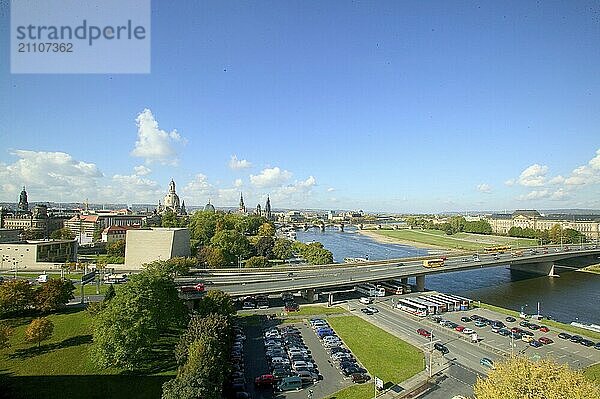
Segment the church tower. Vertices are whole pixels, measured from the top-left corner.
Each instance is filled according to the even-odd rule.
[[[259,204],[258,203],[255,211],[255,214],[259,216],[262,216],[262,211],[260,203]]]
[[[20,194],[20,197],[17,209],[18,212],[28,212],[28,200],[27,193],[24,186]]]
[[[240,200],[239,207],[238,211],[245,214],[246,213],[246,209],[243,198],[243,193],[240,193]]]

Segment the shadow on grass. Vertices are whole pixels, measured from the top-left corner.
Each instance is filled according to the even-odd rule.
[[[161,398],[162,384],[173,377],[169,376],[143,376],[121,375],[51,376],[11,376],[4,374],[0,374],[0,399],[35,399],[39,398],[50,399],[67,399],[71,398],[102,399],[110,398],[115,399],[144,399]]]
[[[176,370],[177,366],[174,352],[175,346],[179,339],[180,332],[172,332],[162,335],[158,341],[146,352],[144,357],[139,362],[140,365],[134,370],[129,370],[121,372],[121,375],[139,375],[156,374]]]
[[[48,344],[42,345],[38,348],[37,346],[33,346],[29,348],[16,350],[15,352],[9,355],[9,359],[23,359],[30,358],[64,348],[86,344],[90,344],[92,341],[92,335],[78,335],[80,336],[71,337],[59,342]]]

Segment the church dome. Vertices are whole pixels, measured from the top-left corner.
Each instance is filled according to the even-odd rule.
[[[172,179],[169,185],[169,191],[163,199],[162,207],[166,210],[170,210],[178,214],[179,214],[181,209],[181,205],[179,197],[176,193],[175,187],[175,183]]]
[[[213,212],[213,213],[215,212],[215,208],[214,207],[210,202],[209,200],[209,203],[208,203],[205,205],[203,210],[206,211]]]

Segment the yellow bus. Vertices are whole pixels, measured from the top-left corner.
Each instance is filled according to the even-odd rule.
[[[427,260],[423,260],[423,266],[427,268],[440,267],[444,265],[444,259],[429,259]]]
[[[511,246],[497,246],[493,247],[488,247],[484,248],[484,251],[487,253],[503,253],[511,250]]]

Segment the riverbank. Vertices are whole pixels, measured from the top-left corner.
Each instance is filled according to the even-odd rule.
[[[373,239],[379,243],[386,244],[395,244],[406,245],[411,246],[416,248],[434,250],[443,251],[447,251],[450,249],[445,247],[416,241],[394,237],[382,234],[383,230],[356,230],[361,234]]]
[[[600,264],[593,264],[595,265],[591,265],[578,270],[578,271],[583,272],[585,272],[595,274],[600,274]]]

